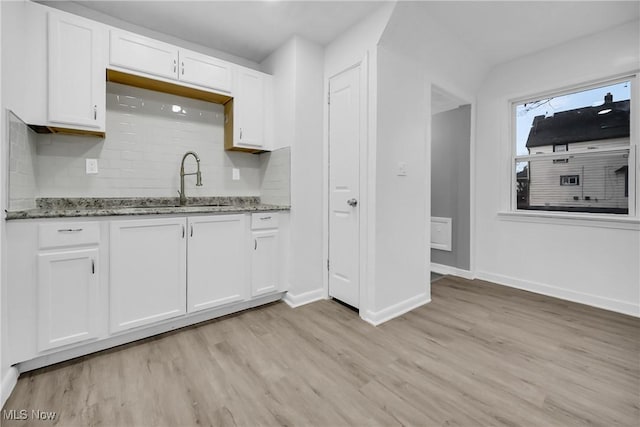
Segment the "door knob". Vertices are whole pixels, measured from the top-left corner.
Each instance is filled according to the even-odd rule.
[[[358,202],[355,198],[351,198],[353,199],[347,200],[347,204],[351,206],[351,207],[355,207],[358,203]]]

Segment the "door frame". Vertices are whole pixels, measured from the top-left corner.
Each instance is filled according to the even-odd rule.
[[[358,243],[359,257],[359,309],[360,317],[369,310],[370,306],[369,296],[373,275],[369,268],[369,261],[373,255],[372,232],[374,223],[371,219],[373,211],[372,207],[375,199],[375,178],[371,172],[375,170],[375,149],[371,149],[372,134],[375,130],[375,120],[371,120],[371,115],[375,113],[375,109],[369,108],[369,99],[374,89],[370,75],[376,70],[369,70],[370,54],[366,53],[361,60],[325,78],[324,108],[323,169],[323,189],[322,193],[323,215],[323,259],[325,264],[323,268],[323,297],[329,300],[329,271],[326,264],[329,259],[329,242],[330,238],[329,225],[329,125],[329,110],[328,97],[330,80],[337,75],[355,68],[360,68],[360,117],[359,166],[358,227],[359,239]]]

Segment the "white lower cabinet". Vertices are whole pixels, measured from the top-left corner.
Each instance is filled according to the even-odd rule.
[[[79,342],[98,337],[99,333],[97,318],[99,294],[98,265],[98,248],[72,249],[38,254],[37,259],[38,330],[37,350],[43,351],[62,346]]]
[[[184,314],[186,310],[186,218],[171,218],[169,219],[152,219],[124,221],[112,221],[110,228],[110,331],[114,333],[145,325]]]
[[[278,290],[279,274],[279,265],[280,254],[278,224],[278,213],[268,212],[266,213],[258,213],[252,214],[252,229],[253,249],[251,257],[251,295],[256,296]]]
[[[289,216],[271,212],[179,217],[67,221],[8,221],[7,226],[7,331],[8,359],[11,364],[26,363],[32,369],[172,329],[277,300],[286,289],[286,256]]]
[[[276,291],[278,287],[278,229],[273,230],[255,231],[252,232],[254,243],[253,253],[251,258],[252,272],[251,288],[252,296],[257,296],[266,293]]]
[[[247,295],[246,288],[245,266],[246,250],[246,227],[245,214],[198,217],[192,217],[188,219],[188,223],[187,292],[187,306],[188,312],[194,312],[246,299]]]

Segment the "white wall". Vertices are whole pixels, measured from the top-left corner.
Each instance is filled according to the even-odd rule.
[[[364,80],[361,84],[361,96],[365,97],[364,104],[365,110],[361,112],[366,115],[365,126],[361,131],[360,152],[360,196],[358,208],[360,213],[360,315],[367,320],[376,323],[373,319],[367,318],[366,313],[373,306],[375,245],[375,157],[377,81],[377,44],[395,7],[395,1],[384,4],[370,15],[336,39],[325,48],[324,75],[323,167],[322,174],[323,194],[323,235],[322,240],[324,261],[328,255],[328,200],[327,193],[328,171],[328,106],[327,102],[328,84],[330,78],[349,68],[361,64],[361,74]],[[324,293],[328,293],[328,278],[325,268],[322,274]]]
[[[371,267],[368,283],[373,283],[369,298],[370,304],[366,319],[375,323],[389,319],[430,300],[430,286],[429,282],[431,186],[430,162],[431,148],[431,88],[434,84],[452,94],[471,103],[473,108],[474,95],[487,69],[487,65],[446,29],[430,17],[428,3],[414,2],[398,2],[380,39],[376,55],[377,63],[377,74],[374,124],[376,124],[374,149],[375,175],[370,181],[375,187],[374,201],[375,209],[369,216],[370,232],[376,234],[370,244],[373,248],[369,260]],[[397,176],[398,162],[407,163],[407,176]]]
[[[511,169],[509,127],[510,116],[509,100],[516,97],[548,91],[636,70],[640,67],[639,22],[635,21],[614,29],[563,44],[496,67],[490,72],[479,93],[475,158],[476,177],[476,230],[477,276],[500,283],[640,316],[640,233],[639,229],[601,228],[569,220],[561,221],[513,221],[497,215],[499,211],[508,210]]]
[[[375,323],[430,301],[430,286],[427,250],[430,229],[426,225],[426,220],[429,216],[429,147],[427,137],[427,119],[429,115],[428,95],[422,68],[418,62],[380,46],[377,53],[378,65],[376,176],[376,191],[375,280],[372,305],[365,315]],[[407,176],[398,176],[398,162],[406,163]]]
[[[275,148],[288,146],[292,146],[294,142],[294,134],[295,130],[294,126],[296,114],[295,102],[296,86],[296,59],[297,37],[293,37],[265,59],[261,64],[262,71],[273,75],[273,92],[278,100],[277,105],[274,109],[273,139]]]
[[[0,225],[0,383],[3,387],[0,387],[0,407],[4,406],[7,396],[4,386],[5,376],[9,368],[4,364],[6,350],[5,345],[5,339],[7,335],[5,331],[6,326],[5,317],[6,310],[4,309],[5,301],[5,291],[4,287],[5,279],[4,252],[5,232],[5,220]],[[7,114],[1,102],[0,103],[0,177],[4,176],[6,155],[5,149],[6,143],[5,122]],[[0,211],[5,208],[6,201],[5,184],[0,178]],[[2,35],[3,23],[3,5],[0,3],[0,46],[2,46],[3,39]],[[2,55],[0,55],[0,101],[2,100],[2,90],[3,86],[2,81],[3,76],[2,63]]]
[[[276,126],[275,145],[291,145],[291,193],[289,271],[289,290],[286,300],[292,305],[299,305],[322,297],[323,258],[322,241],[318,237],[322,229],[322,193],[323,189],[322,174],[322,104],[323,96],[322,87],[324,52],[323,48],[300,37],[294,37],[266,59],[262,64],[264,71],[275,75],[274,90],[278,98],[278,103],[274,113]]]
[[[456,96],[468,102],[473,101],[477,90],[484,78],[489,67],[485,60],[456,37],[455,33],[432,18],[430,2],[398,2],[379,43],[390,51],[404,54],[413,60],[421,63],[427,78],[439,87]]]
[[[384,4],[370,15],[355,25],[328,45],[325,47],[325,59],[324,66],[326,83],[329,78],[362,61],[367,53],[372,53],[375,49],[394,9],[396,6],[396,2],[389,2]]]

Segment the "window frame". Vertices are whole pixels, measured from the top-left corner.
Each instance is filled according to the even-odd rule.
[[[620,219],[625,220],[639,220],[638,197],[639,187],[636,176],[639,162],[638,155],[640,116],[640,87],[639,70],[638,71],[581,83],[519,97],[508,100],[509,122],[510,169],[509,198],[509,211],[500,214],[546,218],[567,218],[602,219],[613,220]],[[517,119],[517,106],[527,102],[553,97],[561,96],[623,82],[629,81],[631,85],[631,110],[629,144],[603,148],[556,152],[554,147],[553,153],[517,155],[516,123]],[[516,163],[521,162],[528,162],[532,159],[540,159],[544,158],[555,159],[567,158],[569,154],[576,155],[603,152],[628,150],[628,210],[627,214],[584,212],[554,211],[517,209],[517,180]]]
[[[570,175],[560,175],[560,186],[580,186],[580,175],[578,174],[574,174]]]

